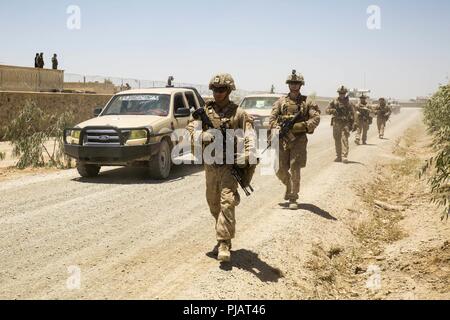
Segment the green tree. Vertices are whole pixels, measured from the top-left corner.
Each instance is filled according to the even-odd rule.
[[[18,116],[6,126],[4,139],[10,142],[13,146],[13,155],[19,158],[16,166],[19,168],[49,166],[64,167],[63,140],[63,132],[65,127],[71,126],[74,120],[72,112],[65,112],[59,115],[47,114],[32,101],[28,100],[20,111]],[[48,157],[47,162],[44,155]]]
[[[436,152],[434,156],[427,161],[423,168],[422,173],[429,172],[431,173],[429,180],[432,190],[434,202],[444,207],[442,218],[448,218],[450,214],[450,85],[440,86],[439,89],[426,104],[424,111],[424,121],[428,127],[429,132],[433,135],[433,148]]]

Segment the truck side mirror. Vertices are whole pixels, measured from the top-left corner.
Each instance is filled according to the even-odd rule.
[[[101,113],[103,109],[104,108],[97,108],[95,109],[94,110],[94,117],[98,117]]]
[[[189,117],[191,113],[189,108],[178,108],[175,112],[174,116],[177,118],[180,117]]]

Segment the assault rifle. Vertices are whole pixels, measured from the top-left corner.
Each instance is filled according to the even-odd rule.
[[[246,185],[243,180],[244,173],[242,168],[240,168],[235,164],[233,164],[231,170],[232,175],[239,185],[243,190],[246,196],[250,196],[251,192],[254,192],[254,190],[250,184]],[[208,129],[216,129],[210,119],[207,115],[204,108],[200,108],[195,110],[193,114],[193,118],[197,120],[201,120],[204,127]],[[225,154],[226,152],[226,143],[228,142],[227,131],[226,133],[227,128],[222,124],[219,128],[222,134],[223,138],[223,142],[224,162],[226,158]],[[234,145],[234,140],[233,143]]]

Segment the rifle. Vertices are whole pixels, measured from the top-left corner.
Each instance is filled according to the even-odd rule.
[[[239,185],[243,190],[246,196],[250,196],[251,192],[254,192],[254,190],[250,184],[245,185],[243,181],[243,169],[239,168],[236,164],[233,164],[231,170],[232,175]],[[200,108],[195,110],[193,114],[193,118],[197,120],[201,120],[203,125],[207,129],[216,129],[210,119],[207,115],[204,108]],[[227,128],[221,124],[220,128],[223,138],[223,145],[224,159],[226,159],[225,153],[226,153],[227,134],[226,132]]]
[[[302,110],[300,110],[292,119],[288,119],[281,122],[279,133],[279,139],[282,140],[289,134],[289,132],[297,122],[300,118],[302,115]],[[271,146],[271,139],[269,139],[267,148],[260,154],[264,154]]]

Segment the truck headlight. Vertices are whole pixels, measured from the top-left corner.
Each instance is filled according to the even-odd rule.
[[[130,146],[134,146],[143,145],[147,143],[148,139],[148,135],[147,130],[143,129],[137,129],[135,130],[131,130],[128,138],[125,144],[125,145]],[[150,128],[149,130],[150,134],[152,132]]]
[[[79,144],[79,142],[81,130],[72,130],[70,136],[71,140],[70,138],[70,143],[73,144]]]
[[[131,132],[128,140],[146,139],[147,139],[147,131],[145,130],[131,130]]]

